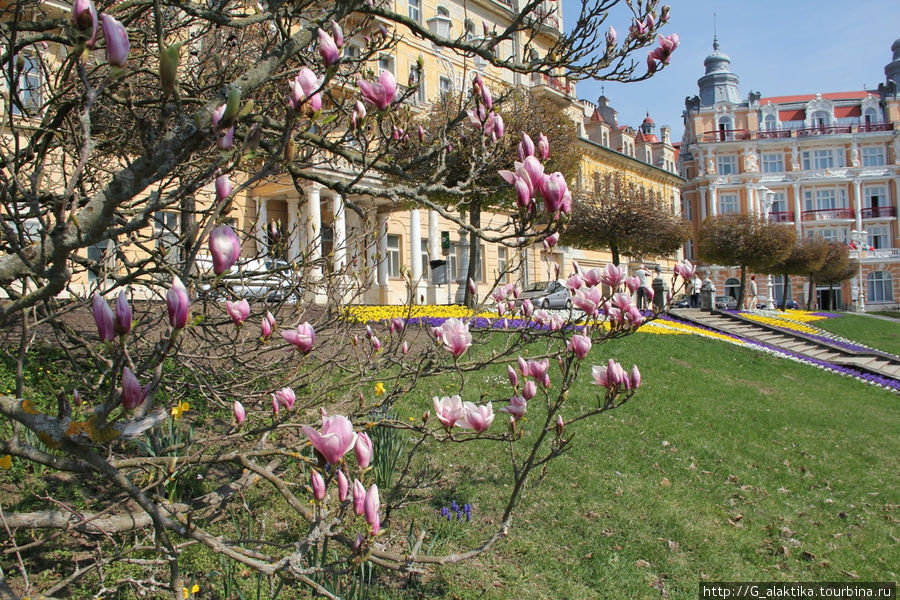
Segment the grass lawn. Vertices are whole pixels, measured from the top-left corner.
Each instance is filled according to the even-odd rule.
[[[900,323],[849,313],[842,313],[840,317],[815,321],[813,325],[830,332],[873,348],[900,356]]]
[[[699,580],[818,581],[897,580],[900,549],[897,509],[900,501],[896,462],[900,447],[896,434],[900,420],[900,400],[895,394],[820,370],[718,342],[689,336],[655,336],[641,334],[594,348],[586,363],[599,363],[612,355],[628,366],[637,362],[644,373],[644,387],[627,405],[579,427],[572,450],[557,463],[542,484],[529,492],[509,537],[475,562],[444,568],[417,590],[394,591],[382,597],[477,598],[493,599],[696,598]],[[470,534],[487,531],[502,509],[498,493],[511,480],[496,449],[466,445],[452,447],[440,459],[459,466],[457,481],[446,482],[442,497],[475,504]],[[505,376],[498,371],[467,382],[467,395],[497,398]],[[420,414],[428,405],[429,392],[409,395],[404,409]],[[592,404],[596,388],[586,384],[571,393],[570,403]]]

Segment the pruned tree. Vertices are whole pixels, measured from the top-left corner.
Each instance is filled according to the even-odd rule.
[[[859,268],[858,261],[850,258],[850,251],[847,245],[838,241],[825,241],[825,248],[824,259],[819,267],[808,272],[809,276],[809,289],[808,306],[811,311],[816,307],[816,289],[819,284],[828,285],[830,288],[857,275]]]
[[[826,259],[828,250],[828,243],[821,235],[797,239],[789,254],[781,261],[771,266],[768,272],[783,276],[783,295],[780,309],[785,310],[788,298],[787,291],[790,285],[790,275],[808,275],[822,268]]]
[[[793,247],[796,237],[793,228],[785,225],[769,223],[750,213],[731,213],[707,218],[701,226],[698,237],[698,254],[704,261],[729,266],[738,266],[740,270],[740,288],[737,306],[743,306],[747,269],[762,273],[769,272],[771,266],[785,259]]]
[[[567,245],[610,251],[614,265],[619,264],[623,254],[639,257],[672,255],[690,238],[690,224],[676,214],[672,205],[658,193],[629,178],[623,172],[610,172],[596,176],[593,190],[583,190],[577,193],[568,225],[561,238]]]

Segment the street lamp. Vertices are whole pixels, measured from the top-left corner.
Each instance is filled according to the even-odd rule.
[[[859,270],[857,282],[857,297],[856,310],[859,312],[865,312],[865,300],[864,287],[862,275],[862,249],[864,245],[868,246],[868,234],[866,230],[854,230],[850,231],[850,241],[855,244]]]
[[[775,201],[776,193],[764,186],[761,186],[757,189],[764,194],[761,207],[764,221],[768,224],[771,209]],[[773,276],[770,272],[767,277],[768,294],[765,306],[766,310],[774,310],[773,291],[774,287]]]

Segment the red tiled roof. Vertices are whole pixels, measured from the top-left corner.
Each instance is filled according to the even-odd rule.
[[[768,103],[778,104],[802,102],[807,102],[816,99],[816,94],[805,94],[801,95],[781,96],[762,98],[759,100],[761,107]],[[871,93],[867,91],[863,90],[861,91],[837,92],[820,94],[823,99],[836,100],[843,100],[864,99]]]
[[[778,116],[780,121],[798,121],[805,120],[805,109],[798,110],[783,110],[779,112]]]
[[[861,112],[861,105],[852,105],[850,106],[839,106],[834,108],[834,114],[835,118],[839,118],[860,117],[862,113]]]

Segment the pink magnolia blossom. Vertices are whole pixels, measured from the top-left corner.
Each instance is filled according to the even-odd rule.
[[[215,182],[216,202],[220,203],[224,202],[233,191],[233,187],[227,174],[224,174],[216,178]]]
[[[340,57],[339,49],[334,39],[320,28],[317,29],[318,41],[318,49],[319,53],[323,59],[326,68],[337,62]]]
[[[235,325],[240,326],[248,317],[250,313],[250,307],[249,303],[246,299],[242,299],[236,302],[226,301],[226,312],[228,313]]]
[[[554,172],[548,176],[544,176],[539,189],[544,200],[545,208],[550,215],[561,210],[565,196],[568,191],[567,185],[564,176],[559,172]]]
[[[314,498],[318,501],[322,501],[325,497],[326,491],[326,484],[321,474],[317,470],[313,469],[311,472],[311,486]]]
[[[614,28],[610,26],[606,34],[606,38],[607,46],[611,47],[616,45],[617,38],[617,34]]]
[[[386,110],[394,100],[397,90],[397,84],[396,80],[391,72],[386,70],[382,70],[378,82],[373,83],[362,79],[358,80],[357,84],[360,89],[364,99],[375,105],[380,110]]]
[[[332,20],[331,25],[332,25],[333,37],[334,42],[337,48],[342,48],[344,44],[344,37],[342,29],[338,23]]]
[[[608,263],[602,273],[601,277],[601,281],[615,290],[623,282],[624,282],[627,276],[627,270],[623,267],[619,267],[611,263]]]
[[[347,499],[348,495],[349,487],[349,482],[343,471],[339,470],[337,474],[338,486],[338,495],[339,501],[343,503]]]
[[[630,386],[632,390],[637,389],[641,385],[642,379],[641,374],[636,364],[633,367],[630,376]]]
[[[515,421],[521,420],[525,415],[527,408],[527,402],[525,398],[520,396],[512,396],[509,400],[509,405],[501,409],[502,412],[506,412],[512,415]]]
[[[522,131],[522,140],[518,147],[519,157],[520,161],[524,161],[526,157],[535,155],[535,146],[531,137],[526,133]]]
[[[521,164],[521,167],[527,175],[529,180],[531,189],[533,190],[541,190],[547,175],[544,174],[544,166],[534,155],[528,155]]]
[[[373,442],[366,432],[362,432],[357,435],[356,442],[354,446],[354,450],[358,466],[363,469],[368,468],[372,460],[374,449]]]
[[[295,393],[291,387],[285,387],[279,390],[278,390],[272,394],[273,400],[277,402],[279,406],[289,410],[292,408],[295,403],[296,399]]]
[[[625,282],[626,286],[631,293],[634,293],[640,286],[640,282],[639,278],[635,276],[625,278]]]
[[[441,332],[440,338],[446,350],[448,351],[456,358],[460,357],[472,345],[473,340],[467,324],[455,318],[448,319],[438,328]]]
[[[101,342],[107,342],[115,339],[115,316],[113,311],[104,299],[99,294],[95,292],[92,299],[92,314],[98,330],[98,334]]]
[[[548,251],[556,246],[559,240],[560,235],[558,231],[552,234],[544,239],[543,243],[544,247]]]
[[[549,370],[550,364],[549,359],[544,359],[540,360],[531,360],[527,361],[526,376],[530,376],[537,380],[542,380]]]
[[[139,381],[133,372],[128,367],[124,367],[121,378],[121,401],[122,405],[125,409],[130,410],[137,408],[144,402],[148,390],[148,386],[142,387]]]
[[[655,48],[650,54],[651,57],[665,64],[669,64],[672,53],[678,46],[680,42],[677,32],[667,36],[658,35],[659,47]]]
[[[366,490],[362,483],[357,479],[355,479],[352,488],[352,494],[354,510],[355,514],[360,515],[364,514],[365,507]]]
[[[593,287],[599,284],[602,280],[602,271],[598,268],[593,268],[583,273],[582,277],[586,286]]]
[[[522,311],[524,316],[530,318],[534,312],[534,308],[533,304],[530,299],[526,299],[522,301]]]
[[[465,416],[465,411],[460,396],[455,395],[453,396],[445,396],[441,398],[433,397],[433,404],[436,416],[443,426],[447,428],[452,428],[461,419]]]
[[[271,335],[276,323],[274,317],[270,311],[267,312],[261,323],[261,335],[264,340],[268,339]]]
[[[534,311],[532,317],[534,321],[540,324],[548,324],[550,320],[550,315],[545,309],[539,309]]]
[[[323,79],[317,77],[311,69],[303,67],[294,79],[290,81],[291,95],[289,99],[289,103],[294,110],[298,110],[305,100],[310,108],[314,113],[322,109],[322,98],[320,92],[315,92],[321,87]]]
[[[306,321],[298,326],[296,331],[286,331],[282,332],[282,337],[289,343],[294,346],[304,354],[308,354],[312,349],[316,341],[316,335],[313,326]]]
[[[246,413],[244,407],[239,401],[235,401],[233,405],[233,413],[236,421],[239,426],[244,421],[246,417]]]
[[[72,5],[71,16],[71,20],[79,30],[84,31],[90,30],[90,37],[86,40],[85,45],[88,49],[93,49],[96,41],[99,23],[98,16],[94,3],[90,0],[75,0]]]
[[[553,314],[550,319],[548,326],[550,331],[558,331],[562,329],[565,325],[565,321],[563,317],[558,314]]]
[[[371,529],[373,535],[377,534],[380,529],[380,504],[379,491],[376,484],[372,484],[366,494],[364,504],[364,512],[365,518]]]
[[[480,434],[487,430],[494,420],[494,414],[491,401],[484,405],[478,406],[471,402],[465,402],[464,405],[465,414],[463,419],[459,424],[462,428],[471,429]]]
[[[584,359],[591,349],[592,345],[590,337],[578,334],[575,334],[570,340],[567,346],[567,350],[574,353],[579,359]]]
[[[602,295],[599,289],[595,287],[583,287],[577,291],[573,299],[573,305],[583,311],[589,316],[596,316],[598,310],[602,303]]]
[[[404,341],[401,346],[401,351],[404,356],[408,354],[409,349],[409,345],[407,341]]]
[[[525,400],[530,400],[536,395],[537,391],[537,387],[534,381],[529,380],[524,384],[523,389],[522,395]]]
[[[515,388],[518,384],[518,376],[515,369],[510,365],[508,365],[507,370],[507,374],[511,385]]]
[[[188,321],[190,305],[190,298],[188,292],[179,277],[175,276],[171,287],[167,293],[166,301],[170,325],[175,329],[181,329],[185,327]]]
[[[112,65],[120,68],[124,67],[128,57],[130,46],[128,34],[123,24],[109,14],[102,14],[101,19],[103,34],[106,41],[107,51],[107,61]]]
[[[575,273],[568,278],[565,285],[571,291],[576,291],[580,289],[584,284],[584,280],[581,275]]]
[[[228,225],[222,225],[212,230],[209,235],[209,251],[213,260],[213,270],[216,275],[220,275],[228,270],[233,266],[240,256],[241,248],[240,240],[232,227]]]
[[[541,132],[538,137],[538,141],[536,149],[536,155],[540,160],[545,161],[549,158],[550,151],[548,138]]]
[[[320,452],[329,464],[336,465],[340,463],[343,457],[355,444],[357,435],[353,430],[351,422],[344,415],[326,416],[323,419],[322,429],[319,431],[309,426],[303,426],[303,430],[315,449]]]
[[[688,259],[684,259],[676,264],[674,268],[675,273],[680,276],[686,281],[690,280],[693,276],[697,268]]]

